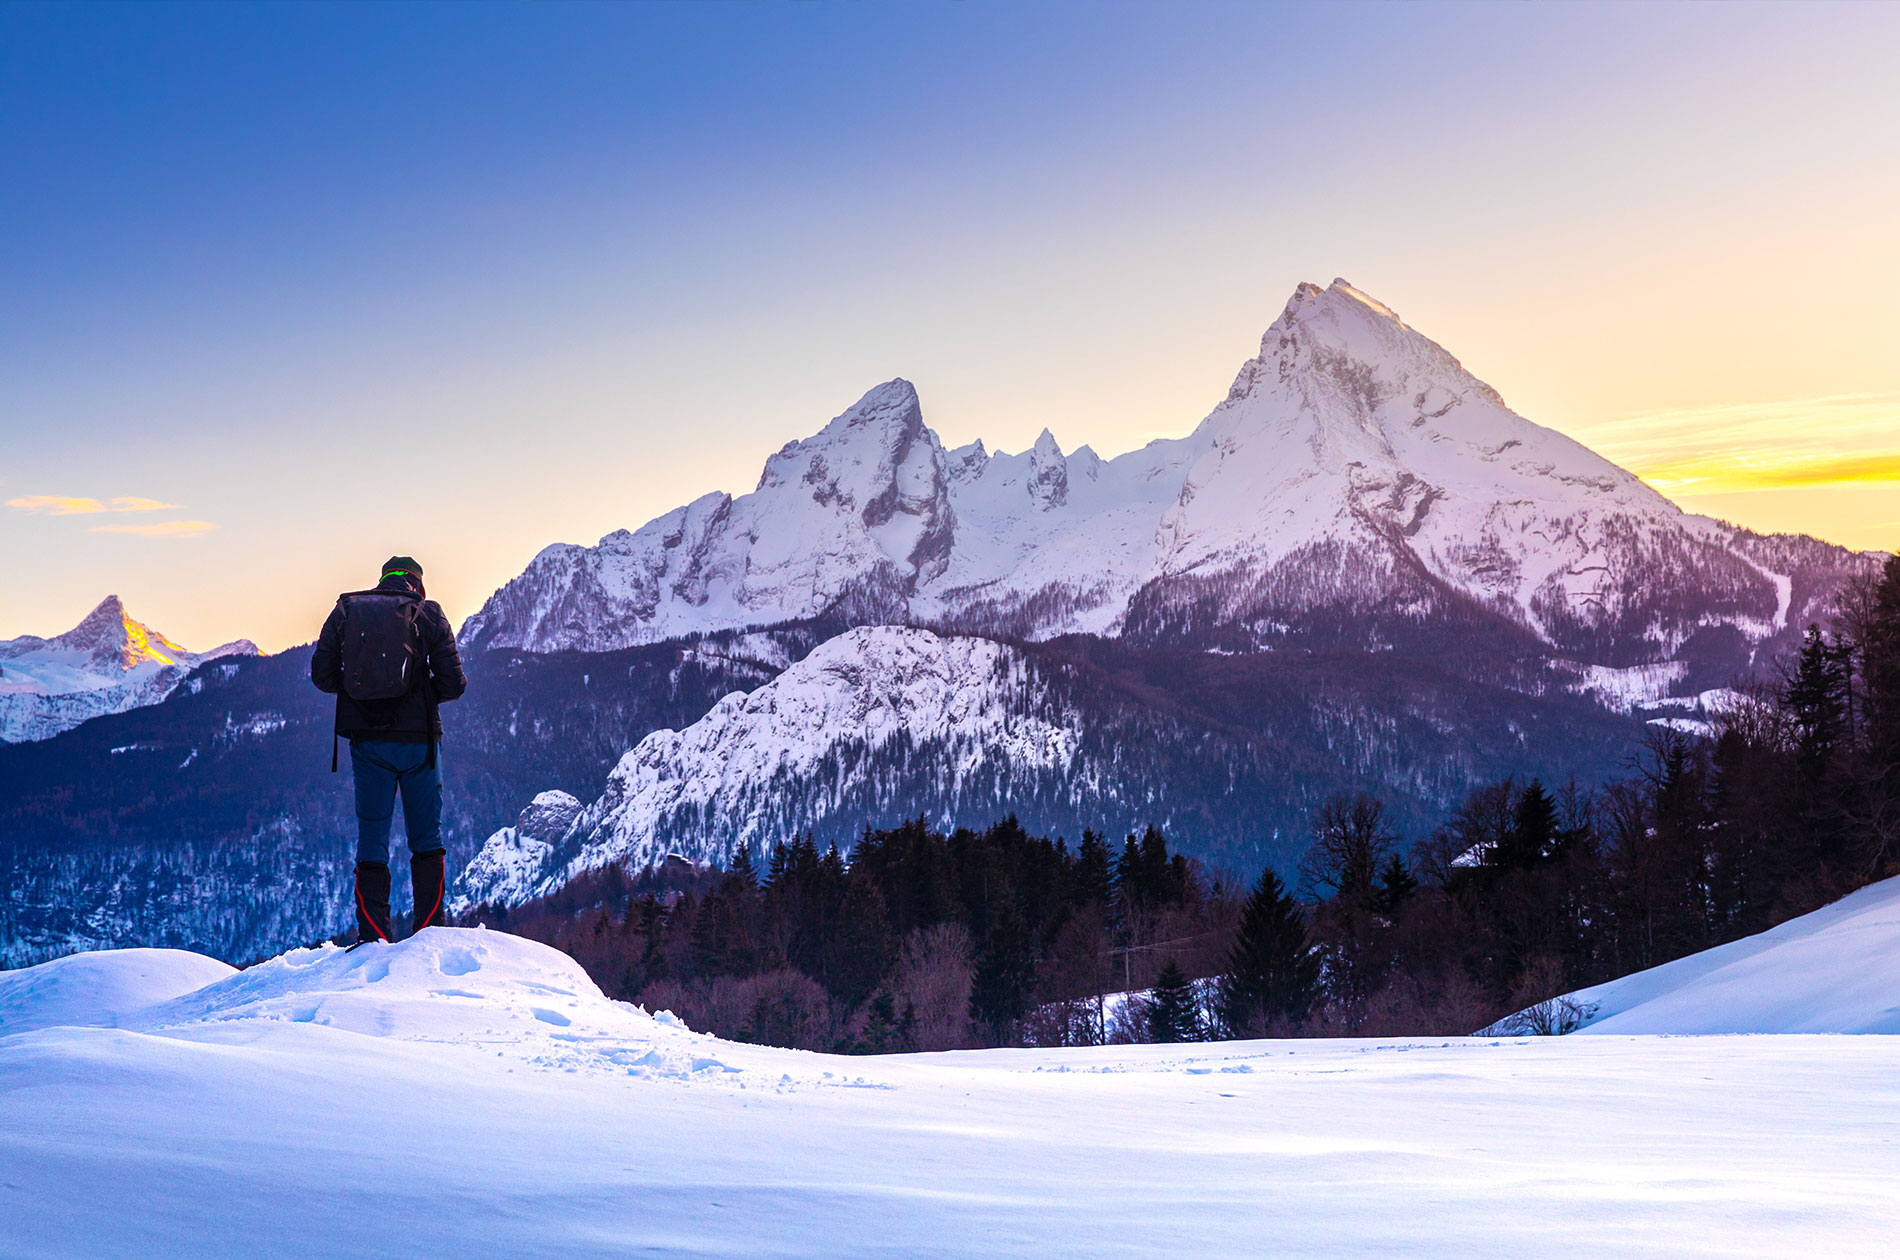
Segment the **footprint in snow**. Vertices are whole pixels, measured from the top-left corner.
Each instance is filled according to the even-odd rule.
[[[537,1020],[559,1027],[565,1027],[570,1026],[572,1022],[570,1018],[558,1012],[543,1008],[531,1008],[532,1013]]]
[[[480,970],[480,962],[467,950],[455,950],[442,956],[439,966],[441,973],[448,976],[461,976]]]

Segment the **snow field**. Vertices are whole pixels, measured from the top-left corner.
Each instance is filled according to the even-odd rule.
[[[1883,1254],[1900,1222],[1900,1044],[1888,1038],[1825,1036],[1244,1043],[978,1052],[854,1059],[723,1043],[604,997],[565,955],[500,933],[434,928],[395,946],[300,951],[181,993],[210,960],[172,957],[173,982],[112,986],[125,955],[91,955],[97,1001],[65,1007],[68,1025],[0,1035],[0,1257],[462,1254],[519,1256],[1366,1256],[1761,1256]],[[16,975],[5,1010],[14,1017],[34,1004]]]

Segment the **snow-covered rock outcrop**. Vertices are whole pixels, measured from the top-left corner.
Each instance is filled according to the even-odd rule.
[[[954,814],[960,800],[997,808],[999,783],[1072,766],[1080,740],[1020,653],[994,641],[901,627],[868,627],[833,638],[755,692],[730,694],[686,730],[653,732],[620,760],[599,799],[575,813],[565,793],[543,793],[515,825],[492,836],[458,881],[452,910],[482,903],[512,904],[552,890],[581,873],[616,863],[638,871],[657,865],[672,851],[722,862],[741,846],[763,851],[841,812],[874,818],[907,812],[914,797],[904,789],[915,772],[928,772],[934,796]]]
[[[515,905],[533,896],[545,875],[553,849],[562,840],[582,810],[582,803],[568,792],[552,790],[539,793],[513,824],[492,834],[458,878],[459,888],[480,890],[479,900],[502,905]],[[450,902],[452,913],[468,908],[465,894]]]
[[[117,595],[107,597],[72,631],[47,639],[29,635],[0,643],[0,742],[24,742],[48,738],[94,717],[161,702],[197,665],[220,657],[257,654],[256,646],[242,639],[203,653],[190,652],[128,615]]]
[[[1722,658],[1714,673],[1748,664],[1754,646],[1794,635],[1863,559],[1809,538],[1765,538],[1680,510],[1637,478],[1566,437],[1520,417],[1444,350],[1343,280],[1327,288],[1301,284],[1219,406],[1190,434],[1104,461],[1086,446],[1066,456],[1048,432],[1023,454],[989,454],[981,443],[946,451],[923,420],[916,392],[902,379],[876,387],[814,437],[774,454],[752,495],[708,495],[641,528],[587,546],[551,546],[462,627],[466,647],[604,650],[713,629],[828,616],[852,624],[901,621],[1036,638],[1077,631],[1250,650],[1317,638],[1381,647],[1396,628],[1482,620],[1541,649],[1586,690],[1587,668]]]

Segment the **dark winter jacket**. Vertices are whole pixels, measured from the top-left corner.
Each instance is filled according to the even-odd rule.
[[[320,690],[337,696],[335,732],[345,738],[421,744],[441,737],[442,729],[436,705],[457,699],[465,692],[466,680],[454,637],[444,612],[436,602],[424,600],[416,622],[421,632],[428,668],[408,694],[392,700],[357,703],[342,692],[344,614],[340,603],[326,620],[311,658],[311,679]],[[376,590],[416,591],[419,585],[406,576],[392,575],[383,579]]]

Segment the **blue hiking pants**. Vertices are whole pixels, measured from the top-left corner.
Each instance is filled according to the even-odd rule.
[[[351,741],[356,816],[359,824],[358,862],[388,863],[396,794],[400,791],[409,849],[412,855],[444,849],[441,833],[440,744],[432,767],[428,745],[385,741]]]

